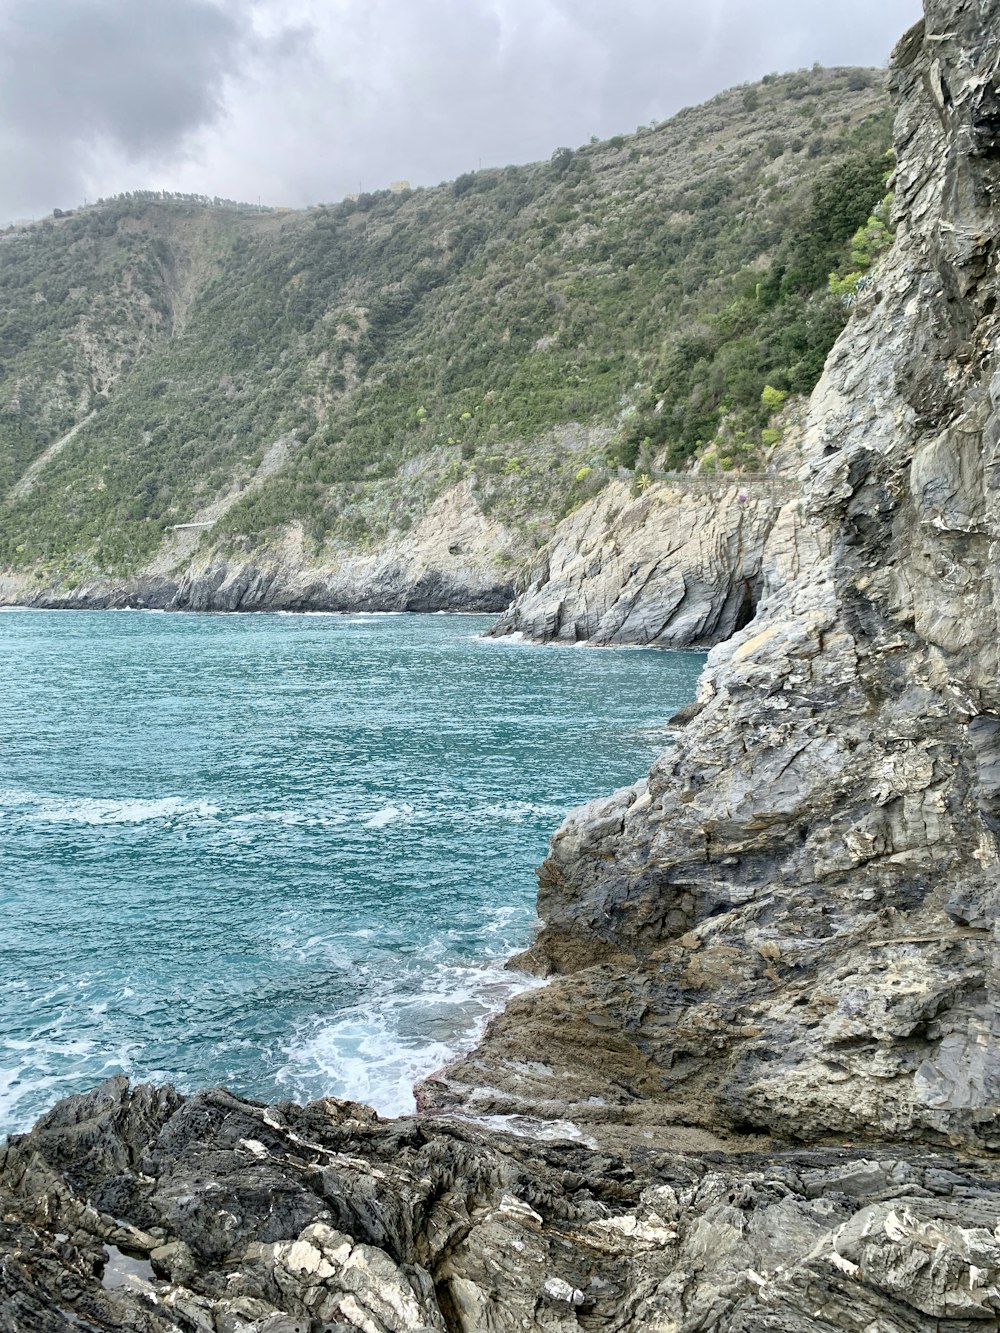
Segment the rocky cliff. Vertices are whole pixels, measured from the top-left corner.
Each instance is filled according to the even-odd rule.
[[[997,341],[1000,126],[996,4],[931,0],[925,22],[898,47],[892,76],[897,103],[896,246],[835,349],[810,407],[805,495],[785,506],[764,551],[762,604],[754,622],[711,654],[696,706],[676,720],[676,740],[641,784],[571,814],[541,872],[539,908],[545,925],[524,962],[553,981],[513,1003],[477,1052],[424,1090],[426,1104],[590,1122],[702,1126],[817,1141],[831,1136],[1000,1147],[1000,1046],[997,1033],[1000,788],[1000,370]]]
[[[509,605],[514,593],[513,568],[527,553],[525,539],[502,523],[486,516],[468,484],[461,482],[438,497],[415,527],[367,549],[342,548],[318,559],[300,524],[293,524],[264,546],[240,553],[199,549],[200,527],[176,530],[157,557],[136,574],[115,581],[104,578],[74,582],[73,586],[39,586],[32,576],[0,573],[0,603],[34,607],[91,609],[131,607],[195,611],[440,611],[495,612]]]
[[[115,1080],[59,1107],[0,1156],[0,1329],[7,1333],[118,1329],[226,1333],[578,1330],[789,1333],[823,1330],[972,1333],[1000,1322],[998,969],[1000,889],[1000,366],[997,361],[1000,153],[1000,0],[926,0],[926,18],[896,52],[898,243],[834,351],[811,407],[805,495],[784,505],[762,553],[757,618],[711,655],[696,704],[675,720],[676,742],[637,786],[573,813],[556,836],[540,877],[543,929],[524,962],[552,980],[512,1003],[476,1052],[421,1088],[424,1109],[490,1119],[484,1127],[425,1116],[385,1124],[351,1103],[264,1107],[215,1091],[188,1098]]]
[[[489,633],[497,637],[516,633],[536,642],[587,642],[595,646],[705,647],[726,640],[753,617],[762,584],[763,552],[768,535],[794,482],[753,477],[727,482],[691,476],[653,484],[636,496],[624,482],[613,482],[601,495],[562,521],[528,575],[518,596]]]

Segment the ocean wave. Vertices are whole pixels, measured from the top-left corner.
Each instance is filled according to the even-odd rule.
[[[243,811],[227,816],[226,823],[239,826],[274,825],[291,828],[298,827],[335,827],[351,822],[350,816],[332,809],[310,807],[306,806],[301,808]]]
[[[135,824],[162,821],[173,821],[184,818],[209,819],[219,815],[219,807],[211,801],[168,797],[151,799],[45,796],[30,792],[6,790],[0,793],[0,806],[29,822],[98,825]]]
[[[385,1116],[407,1115],[415,1110],[413,1085],[476,1045],[490,1019],[517,994],[543,984],[538,979],[506,969],[498,960],[433,968],[418,977],[416,990],[385,992],[330,1019],[317,1022],[300,1031],[284,1051],[287,1061],[275,1078],[296,1097],[331,1095],[366,1103]]]
[[[388,804],[362,821],[363,826],[369,828],[381,828],[406,818],[413,814],[413,806],[403,803],[399,805]]]
[[[33,1036],[25,1039],[7,1038],[0,1045],[0,1134],[27,1129],[30,1118],[40,1105],[51,1106],[60,1097],[79,1087],[81,1069],[86,1068],[94,1050],[94,1042],[80,1037],[63,1041]]]
[[[312,827],[333,827],[351,824],[361,828],[377,830],[402,821],[429,817],[428,812],[417,812],[410,802],[365,798],[360,809],[357,794],[344,792],[337,801],[281,808],[263,809],[228,809],[211,798],[187,799],[176,797],[82,797],[47,795],[16,789],[0,790],[0,810],[28,823],[92,825],[119,825],[211,821],[216,825],[251,828],[255,826]]]

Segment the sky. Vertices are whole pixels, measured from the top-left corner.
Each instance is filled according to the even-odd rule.
[[[0,225],[130,189],[170,189],[292,207],[338,200],[351,191],[380,189],[397,180],[430,185],[476,168],[548,158],[554,149],[633,130],[765,73],[821,64],[884,65],[894,43],[922,14],[918,0],[586,0],[0,0]]]

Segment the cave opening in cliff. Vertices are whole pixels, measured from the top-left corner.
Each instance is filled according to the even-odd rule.
[[[755,617],[760,597],[761,587],[759,580],[744,579],[742,593],[742,600],[736,617],[735,632],[738,632],[747,626]]]

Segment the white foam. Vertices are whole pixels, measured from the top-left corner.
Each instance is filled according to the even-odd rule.
[[[191,817],[205,820],[219,814],[219,807],[207,801],[192,801],[174,797],[154,799],[122,799],[55,797],[34,797],[32,803],[33,807],[25,812],[23,817],[32,822],[98,825],[136,824]]]
[[[38,1099],[35,1094],[47,1093],[57,1085],[57,1080],[50,1075],[32,1075],[31,1065],[26,1062],[20,1064],[0,1066],[0,1132],[22,1132],[30,1128],[21,1106],[35,1103]],[[54,1102],[57,1098],[53,1096],[50,1101]]]
[[[507,970],[498,959],[487,962],[436,967],[417,977],[417,990],[381,994],[340,1014],[336,1019],[315,1024],[284,1050],[289,1062],[277,1074],[277,1081],[303,1098],[325,1094],[365,1102],[387,1117],[414,1113],[413,1085],[476,1045],[488,1021],[515,995],[542,984],[538,979]]]
[[[470,636],[473,641],[480,644],[492,646],[513,648],[526,647],[532,648],[538,646],[536,642],[526,637],[524,633],[519,631],[494,636],[486,632]]]
[[[405,803],[398,806],[389,804],[362,821],[363,826],[369,828],[381,828],[413,814],[413,807]]]
[[[93,1040],[80,1038],[62,1041],[51,1038],[29,1039],[6,1038],[0,1049],[0,1111],[0,1133],[27,1131],[37,1114],[35,1108],[52,1104],[79,1084],[80,1072],[95,1049]]]

